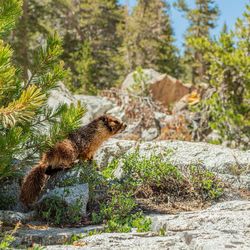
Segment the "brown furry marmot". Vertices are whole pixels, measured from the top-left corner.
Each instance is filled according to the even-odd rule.
[[[59,142],[47,152],[43,154],[41,159],[37,166],[32,169],[24,179],[21,189],[20,200],[27,206],[35,202],[45,183],[48,175],[50,175],[57,171],[69,168],[71,168],[73,164],[77,159],[86,160],[91,160],[101,144],[112,136],[120,132],[127,126],[117,119],[111,116],[103,115],[84,126],[69,134],[68,138]]]

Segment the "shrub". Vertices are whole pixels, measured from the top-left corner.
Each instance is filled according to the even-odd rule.
[[[74,205],[70,206],[69,206],[62,201],[62,200],[57,197],[52,197],[43,202],[43,203],[42,207],[41,205],[38,212],[39,213],[39,217],[46,221],[47,222],[55,225],[72,224],[76,224],[80,222],[82,218],[81,208],[82,206],[81,202],[79,199]]]
[[[92,219],[93,223],[105,222],[106,226],[105,232],[130,232],[132,228],[136,228],[138,232],[150,231],[151,220],[143,215],[142,211],[136,211],[137,205],[134,199],[131,194],[124,194],[120,189],[116,187],[111,187],[111,198],[106,202],[101,203],[100,208],[100,212],[92,214]]]
[[[138,151],[124,157],[122,160],[123,177],[121,181],[120,191],[133,193],[135,197],[146,198],[153,196],[159,196],[163,195],[173,197],[173,199],[183,200],[188,199],[194,199],[198,198],[205,201],[206,200],[219,198],[223,193],[223,184],[220,179],[217,178],[215,174],[205,169],[205,168],[193,166],[187,167],[186,171],[181,171],[167,160],[166,154],[153,154],[148,157],[144,156],[140,156]],[[114,178],[112,175],[113,170],[118,166],[118,161],[114,161],[104,172],[105,174],[110,173],[110,178]]]

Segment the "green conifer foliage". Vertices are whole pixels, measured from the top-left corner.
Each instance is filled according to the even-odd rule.
[[[13,58],[15,62],[22,70],[23,77],[26,79],[28,78],[28,69],[29,71],[33,59],[33,55],[34,49],[38,47],[41,43],[43,39],[47,38],[49,34],[54,34],[48,28],[48,15],[46,7],[48,1],[30,0],[22,0],[22,15],[19,16],[18,21],[15,26],[10,35],[8,40],[15,52]]]
[[[215,4],[215,0],[195,0],[195,9],[190,9],[187,4],[185,0],[177,0],[174,5],[185,14],[185,16],[189,22],[189,27],[186,33],[185,38],[185,63],[191,67],[190,72],[191,70],[191,79],[192,83],[196,83],[200,81],[205,81],[204,77],[206,70],[206,65],[203,59],[203,54],[197,51],[190,40],[190,39],[203,37],[210,39],[210,30],[215,27],[219,12],[218,8]]]
[[[236,146],[239,145],[247,145],[250,134],[250,110],[249,106],[250,92],[250,38],[250,5],[247,5],[243,18],[238,20],[236,24],[236,28],[234,32],[222,33],[218,41],[211,41],[206,38],[192,38],[190,41],[196,50],[200,52],[204,55],[204,59],[208,66],[207,75],[210,84],[215,90],[211,97],[201,104],[203,109],[209,110],[210,114],[208,119],[210,127],[218,131],[224,140],[234,141]]]
[[[118,78],[118,73],[116,69],[118,67],[117,63],[120,62],[118,48],[121,43],[121,39],[117,34],[117,26],[122,21],[121,8],[116,0],[83,0],[75,1],[71,0],[67,1],[58,0],[54,1],[50,1],[50,10],[51,21],[53,26],[57,25],[63,37],[64,47],[64,52],[62,57],[67,67],[71,70],[72,74],[73,84],[70,84],[73,90],[80,92],[87,92],[96,93],[98,89],[108,88],[114,85]]]
[[[41,47],[37,49],[33,56],[27,78],[22,78],[21,69],[13,65],[13,58],[14,52],[8,44],[3,40],[7,34],[13,27],[22,9],[22,1],[16,0],[0,0],[0,32],[1,36],[0,41],[0,179],[10,176],[16,173],[20,166],[25,164],[28,160],[34,160],[35,153],[49,146],[46,142],[50,141],[54,142],[79,125],[79,121],[86,110],[81,106],[73,107],[67,107],[63,104],[55,110],[52,110],[47,107],[46,103],[50,89],[54,88],[59,80],[63,79],[65,75],[63,68],[63,64],[59,59],[62,52],[61,41],[57,35],[51,36]],[[40,133],[45,127],[51,125],[50,131],[55,130],[56,123],[58,127],[60,123],[63,124],[57,131],[57,133]],[[13,160],[18,158],[18,161]]]
[[[95,94],[97,90],[93,83],[94,83],[95,67],[96,62],[93,56],[93,52],[90,44],[88,41],[84,41],[80,49],[72,54],[72,59],[74,59],[74,69],[76,73],[76,74],[73,78],[74,81],[75,79],[75,85],[70,87],[73,91],[76,90],[79,92],[85,92]]]
[[[126,64],[125,69],[126,73],[130,72],[136,69],[136,67],[140,66],[144,68],[153,68],[163,73],[167,73],[176,76],[180,73],[180,63],[177,54],[177,49],[174,45],[173,31],[172,30],[168,13],[169,7],[165,1],[159,0],[145,1],[147,0],[139,0],[133,10],[131,14],[125,12],[126,18],[125,24],[123,30],[123,44],[121,51],[123,52]]]

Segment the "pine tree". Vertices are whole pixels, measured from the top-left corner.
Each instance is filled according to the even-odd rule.
[[[72,54],[72,58],[74,61],[74,67],[76,74],[73,78],[72,80],[76,80],[74,86],[71,86],[72,90],[74,91],[89,93],[96,93],[96,86],[92,83],[94,83],[95,67],[96,62],[94,58],[93,57],[93,52],[91,46],[89,42],[85,41],[82,45],[82,46],[79,50]]]
[[[62,52],[60,39],[56,35],[49,37],[39,49],[35,51],[29,73],[27,79],[23,79],[21,70],[13,64],[13,58],[14,52],[8,44],[3,40],[14,25],[18,17],[21,13],[22,5],[22,1],[18,0],[0,0],[0,94],[0,173],[0,179],[15,174],[19,167],[24,164],[28,160],[32,160],[36,152],[51,146],[53,142],[64,137],[68,132],[80,125],[79,121],[86,110],[79,105],[77,107],[61,105],[56,110],[52,110],[47,107],[46,102],[49,90],[55,87],[58,81],[63,79],[65,75],[62,63],[58,60]],[[50,125],[49,134],[41,133],[42,129],[46,125]],[[15,165],[14,158],[20,159]]]
[[[12,31],[8,40],[10,44],[15,51],[15,53],[13,56],[14,62],[22,68],[23,76],[26,80],[28,77],[28,72],[30,68],[32,62],[34,49],[38,47],[43,39],[47,38],[49,34],[48,26],[46,26],[46,20],[49,20],[46,10],[46,4],[44,1],[32,0],[23,0],[22,9],[22,15],[17,19],[19,19],[15,27]]]
[[[249,75],[250,62],[250,5],[247,5],[243,18],[237,21],[235,30],[227,33],[223,32],[218,40],[219,41],[212,41],[207,38],[195,38],[191,41],[197,51],[198,51],[204,55],[204,59],[208,66],[208,69],[206,73],[210,84],[214,89],[212,96],[200,104],[202,105],[201,110],[209,110],[209,116],[207,119],[211,128],[217,130],[223,139],[224,140],[234,141],[235,145],[244,145],[249,147],[249,140],[250,132],[249,128],[250,124],[250,110],[249,106],[250,92],[250,73]]]
[[[204,80],[203,76],[206,70],[206,66],[203,59],[203,54],[197,51],[190,40],[190,39],[203,37],[206,38],[210,38],[210,30],[214,28],[219,12],[214,0],[196,0],[195,3],[196,5],[194,9],[190,9],[187,4],[185,0],[177,0],[175,4],[176,7],[183,12],[184,12],[185,16],[189,22],[189,27],[186,33],[185,38],[185,58],[186,64],[191,66],[191,77],[192,83],[197,83],[195,82]]]
[[[159,0],[154,0],[150,1],[144,0],[139,0],[137,4],[134,8],[131,15],[126,12],[125,11],[126,19],[123,35],[124,39],[122,49],[125,58],[126,66],[125,64],[126,73],[133,71],[139,66],[146,68],[153,68],[163,73],[167,73],[175,76],[179,76],[180,65],[177,53],[177,49],[174,45],[173,32],[171,27],[170,20],[168,13],[169,7],[165,1]]]
[[[222,34],[225,33],[223,34],[228,33],[228,27],[226,23],[224,23],[221,31]]]
[[[51,1],[49,9],[53,26],[57,25],[62,32],[64,44],[64,52],[62,56],[67,68],[68,66],[72,73],[73,87],[79,91],[95,92],[99,89],[107,88],[115,84],[118,78],[118,74],[116,70],[119,55],[118,48],[121,43],[121,39],[117,34],[117,25],[122,21],[121,8],[117,0],[83,0],[75,1],[72,0],[68,1]]]

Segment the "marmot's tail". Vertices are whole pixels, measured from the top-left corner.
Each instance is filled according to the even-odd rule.
[[[27,206],[35,202],[43,187],[45,183],[46,179],[45,170],[46,172],[46,165],[43,163],[39,163],[37,166],[33,167],[26,177],[25,178],[22,184],[21,190],[20,199],[23,204]]]

